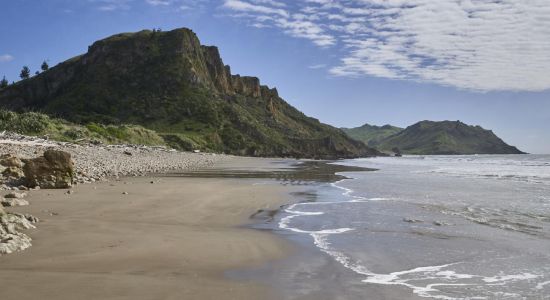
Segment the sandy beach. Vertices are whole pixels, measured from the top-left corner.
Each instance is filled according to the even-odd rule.
[[[14,208],[10,211],[32,214],[40,219],[36,229],[25,231],[33,240],[33,247],[24,251],[0,257],[0,280],[2,284],[2,299],[261,299],[278,298],[268,287],[229,280],[223,274],[228,270],[260,266],[269,261],[279,259],[292,251],[289,243],[275,235],[241,226],[251,222],[250,216],[259,209],[275,209],[288,201],[288,188],[281,185],[254,185],[253,179],[236,179],[157,177],[148,176],[75,186],[73,194],[66,194],[67,190],[48,190],[32,191],[27,198],[31,206]],[[223,166],[250,165],[257,160],[259,168],[269,166],[267,160],[225,159]]]

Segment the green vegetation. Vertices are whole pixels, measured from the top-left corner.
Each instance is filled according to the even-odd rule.
[[[42,65],[41,66],[41,70],[43,71],[47,71],[49,69],[49,65],[48,65],[47,61],[43,61]]]
[[[479,126],[470,126],[458,121],[454,122],[450,121],[437,122],[429,121],[422,121],[406,128],[406,129],[382,140],[376,145],[379,149],[384,150],[399,149],[402,153],[407,154],[433,155],[438,154],[511,154],[519,154],[523,153],[515,147],[508,145],[495,135],[492,131],[486,130]]]
[[[0,89],[2,89],[8,87],[9,84],[5,76],[3,76],[2,80],[0,82]]]
[[[357,140],[361,141],[370,146],[375,147],[384,139],[390,136],[400,132],[404,129],[389,125],[377,126],[366,124],[360,127],[352,128],[342,128],[343,131],[351,137]]]
[[[28,79],[30,76],[30,69],[26,66],[24,66],[21,71],[20,74],[20,78],[24,80],[24,79]]]
[[[9,131],[32,136],[47,136],[51,139],[55,140],[68,142],[91,141],[98,141],[109,144],[121,144],[164,145],[164,140],[158,135],[154,131],[148,130],[140,126],[118,125],[120,126],[90,123],[84,126],[71,123],[61,119],[52,118],[44,114],[35,112],[17,113],[5,110],[0,110],[0,131]]]

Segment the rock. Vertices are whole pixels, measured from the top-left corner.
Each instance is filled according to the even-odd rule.
[[[11,154],[6,154],[1,156],[0,157],[0,165],[1,165],[8,168],[8,167],[21,168],[23,167],[23,162],[17,157]]]
[[[29,214],[26,214],[24,215],[26,219],[30,222],[34,224],[34,223],[38,223],[39,221],[39,219],[38,218],[33,216]]]
[[[69,190],[65,193],[68,195],[70,195],[74,193],[74,191],[73,190]]]
[[[22,193],[12,192],[4,196],[5,198],[10,199],[21,199],[27,196],[27,193]]]
[[[404,222],[413,223],[421,223],[425,221],[418,219],[404,218],[403,220]]]
[[[124,151],[123,154],[130,156],[134,155],[132,153],[128,151]]]
[[[0,255],[7,254],[23,250],[31,246],[32,239],[18,230],[34,228],[36,227],[29,221],[25,215],[12,213],[5,213],[0,206]]]
[[[0,168],[1,174],[5,177],[12,179],[21,179],[24,175],[22,170],[23,162],[19,158],[11,154],[7,154],[0,156]]]
[[[6,207],[25,206],[29,205],[29,202],[25,200],[21,199],[10,198],[6,199],[1,199],[0,202],[2,206]]]
[[[130,193],[126,192],[121,193],[124,195],[128,195]]]
[[[2,173],[3,176],[6,177],[10,178],[17,179],[24,177],[24,174],[21,168],[11,167],[7,167]]]
[[[23,168],[24,173],[29,187],[34,187],[38,186],[42,188],[67,188],[72,186],[73,179],[75,172],[74,164],[69,153],[55,150],[48,150],[44,152],[44,156],[33,159],[27,160]]]

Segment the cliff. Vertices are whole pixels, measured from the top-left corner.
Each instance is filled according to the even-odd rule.
[[[177,29],[167,32],[147,31],[119,34],[93,43],[86,54],[70,59],[32,78],[18,82],[0,91],[0,107],[15,111],[36,110],[77,123],[138,124],[158,132],[170,145],[182,149],[199,149],[237,154],[261,156],[286,156],[320,158],[346,158],[376,155],[378,152],[348,137],[341,131],[304,115],[279,97],[277,90],[261,85],[258,78],[231,74],[231,68],[224,64],[216,47],[202,45],[196,35],[189,29]]]

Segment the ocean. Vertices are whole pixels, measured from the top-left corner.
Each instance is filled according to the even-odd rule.
[[[304,185],[302,193],[295,193],[295,197],[303,197],[297,203],[285,207],[275,220],[276,232],[296,242],[311,254],[299,254],[285,262],[280,262],[265,268],[264,277],[287,292],[286,298],[299,299],[314,295],[319,299],[393,299],[397,289],[401,298],[464,299],[550,299],[550,155],[476,155],[472,156],[415,156],[370,158],[340,161],[336,164],[378,169],[370,172],[345,172],[340,174],[348,177],[339,181]]]

